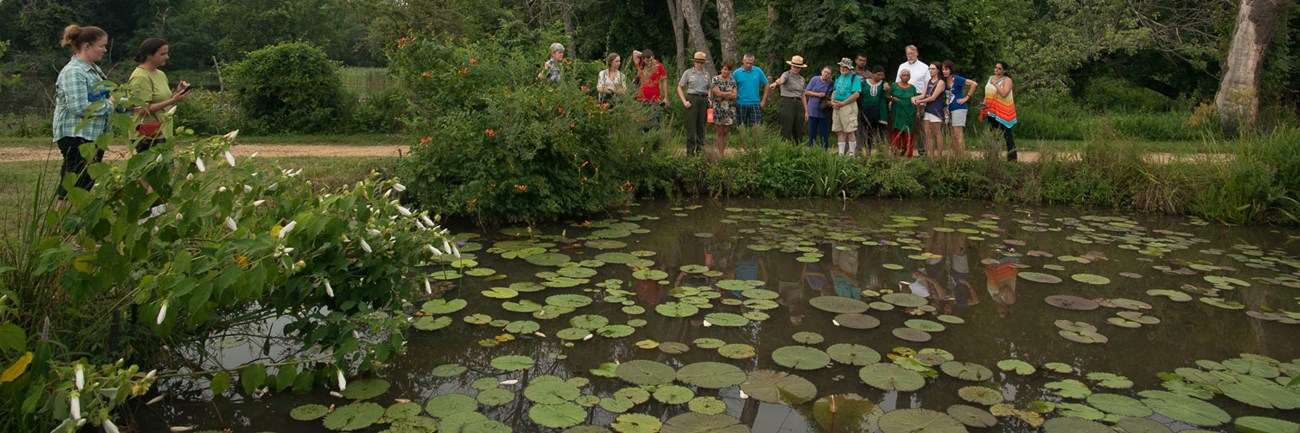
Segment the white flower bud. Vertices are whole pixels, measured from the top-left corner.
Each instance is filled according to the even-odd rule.
[[[77,390],[83,390],[85,382],[84,372],[84,368],[82,364],[78,363],[75,367],[74,372],[75,379],[75,383]]]
[[[79,392],[75,390],[70,392],[69,400],[70,408],[70,418],[74,420],[78,420],[82,418],[81,414],[81,410],[79,398]]]
[[[327,295],[331,298],[335,296],[331,284],[328,280],[324,280],[324,284]]]
[[[200,172],[206,172],[206,167],[204,163],[200,157],[196,157],[195,164],[197,168]]]
[[[346,380],[342,369],[336,370],[337,375],[337,379],[340,391],[346,390]]]
[[[367,253],[371,253],[373,252],[371,247],[370,246],[363,238],[358,239],[362,249]]]
[[[226,160],[226,161],[231,167],[235,167],[236,166],[236,162],[234,157],[232,153],[228,150],[224,151],[224,156]]]
[[[231,217],[227,216],[225,219],[225,223],[226,227],[232,231],[237,231],[237,222]]]
[[[156,319],[156,324],[161,325],[165,320],[168,307],[168,302],[164,301],[161,306],[158,315]]]
[[[287,234],[293,230],[296,226],[296,220],[292,221],[286,225],[279,231],[278,236],[280,238],[285,238]]]

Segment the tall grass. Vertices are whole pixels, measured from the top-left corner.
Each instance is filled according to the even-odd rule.
[[[396,79],[390,75],[385,68],[369,67],[344,67],[340,69],[344,87],[355,94],[362,101],[366,101],[371,96],[396,85]]]

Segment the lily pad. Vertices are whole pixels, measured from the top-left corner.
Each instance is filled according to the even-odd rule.
[[[1231,421],[1231,416],[1220,408],[1204,401],[1167,391],[1149,390],[1138,393],[1143,397],[1143,402],[1157,413],[1168,418],[1196,426],[1211,427],[1221,425]]]
[[[521,371],[535,366],[535,362],[531,357],[520,355],[508,355],[498,357],[491,360],[490,364],[495,368],[506,371]]]
[[[402,403],[397,403],[387,408],[384,415],[381,419],[381,422],[393,422],[398,420],[410,418],[418,416],[424,409],[418,404],[410,402],[404,402]]]
[[[715,326],[730,327],[739,327],[747,325],[749,323],[749,319],[737,314],[731,313],[714,312],[706,315],[704,320]]]
[[[694,393],[689,388],[677,385],[667,385],[665,386],[659,386],[652,394],[656,401],[667,404],[674,405],[687,403],[694,397]]]
[[[992,371],[981,365],[967,362],[949,361],[941,365],[942,371],[950,376],[963,380],[974,381],[982,381],[991,379],[993,375]]]
[[[375,403],[362,402],[345,405],[324,416],[323,423],[325,428],[335,431],[353,431],[366,428],[378,422],[385,412],[385,408]]]
[[[512,402],[516,397],[516,391],[498,388],[483,390],[476,396],[476,400],[481,404],[488,406],[500,406]]]
[[[725,414],[713,415],[708,415],[697,413],[687,412],[669,419],[660,431],[662,433],[746,433],[750,432],[750,428],[742,424],[740,420]]]
[[[620,364],[615,373],[619,378],[631,383],[642,386],[651,386],[667,384],[673,381],[676,377],[676,371],[670,366],[659,362],[646,360],[633,360]]]
[[[525,260],[535,265],[544,266],[556,266],[571,261],[571,258],[567,255],[559,253],[543,253],[528,256]]]
[[[908,341],[915,342],[925,342],[931,340],[932,336],[926,332],[910,328],[897,328],[892,330],[892,334],[898,338]]]
[[[1139,417],[1148,417],[1154,412],[1139,400],[1126,396],[1116,394],[1102,393],[1096,393],[1091,395],[1087,398],[1087,402],[1094,407],[1102,411],[1120,416]]]
[[[734,365],[716,362],[697,362],[683,367],[676,372],[676,379],[684,383],[702,388],[719,389],[738,385],[744,382],[747,377],[744,371]]]
[[[874,431],[879,418],[885,413],[877,404],[856,394],[839,394],[820,398],[813,404],[813,418],[822,429],[822,431],[833,432],[865,432]]]
[[[1069,295],[1053,295],[1045,298],[1045,301],[1050,305],[1060,308],[1070,310],[1085,311],[1094,310],[1100,307],[1100,304],[1090,299]]]
[[[870,315],[853,313],[841,314],[835,317],[834,322],[839,326],[852,329],[873,329],[880,325],[880,320]]]
[[[1080,418],[1068,417],[1061,417],[1048,420],[1042,426],[1047,433],[1114,433],[1114,430],[1102,424],[1092,421]]]
[[[1288,389],[1268,380],[1247,376],[1240,376],[1239,382],[1222,384],[1218,386],[1225,396],[1249,405],[1266,409],[1272,409],[1287,410],[1300,408],[1300,393]]]
[[[933,321],[922,319],[909,319],[904,324],[906,327],[930,333],[941,332],[947,328],[943,325]]]
[[[989,406],[1004,402],[1004,397],[1000,390],[982,386],[967,386],[958,390],[959,397],[968,402]]]
[[[829,357],[837,363],[854,366],[865,366],[879,362],[882,358],[878,352],[866,346],[857,344],[845,343],[838,343],[827,348],[826,352]]]
[[[925,385],[925,378],[918,373],[894,364],[879,363],[866,366],[859,370],[859,378],[864,382],[876,388],[888,391],[898,391],[909,392],[918,390]]]
[[[1137,417],[1127,417],[1119,420],[1116,424],[1119,429],[1125,433],[1174,433],[1169,427],[1159,422],[1147,418]],[[1184,430],[1185,433],[1196,433],[1192,430]]]
[[[328,407],[318,404],[304,404],[296,407],[290,411],[290,417],[295,420],[300,421],[312,421],[324,417],[329,411]]]
[[[415,329],[423,331],[433,331],[442,329],[448,327],[453,323],[453,319],[448,316],[422,316],[413,321],[412,325]]]
[[[792,339],[798,343],[814,345],[824,341],[824,337],[819,333],[807,331],[801,331],[792,335]]]
[[[964,425],[949,415],[944,413],[926,409],[900,409],[884,414],[879,421],[879,427],[883,433],[964,433],[969,432]]]
[[[1079,273],[1071,276],[1072,280],[1082,283],[1093,285],[1103,285],[1108,284],[1112,281],[1106,277],[1093,274]]]
[[[620,338],[630,336],[635,332],[635,328],[627,325],[607,325],[596,330],[596,334],[608,338]]]
[[[834,296],[819,296],[809,300],[809,303],[815,308],[832,313],[841,314],[862,313],[870,309],[869,305],[862,301],[850,298]]]
[[[431,375],[438,377],[452,377],[461,375],[469,369],[459,364],[444,364],[436,367],[431,371]]]
[[[468,412],[474,412],[477,408],[478,402],[474,398],[464,394],[445,394],[434,397],[425,404],[425,410],[432,416],[436,418],[444,418],[457,413]]]
[[[617,417],[609,427],[620,433],[650,433],[659,432],[663,424],[657,417],[638,413],[636,414],[623,414]]]
[[[1193,297],[1183,292],[1174,290],[1162,289],[1154,289],[1146,291],[1146,294],[1150,296],[1161,296],[1166,297],[1175,302],[1188,302],[1193,300]]]
[[[1025,272],[1017,272],[1018,277],[1025,280],[1033,282],[1049,284],[1056,284],[1063,281],[1061,278],[1053,275],[1042,273],[1025,271]]]
[[[817,390],[813,383],[802,377],[783,372],[768,370],[758,370],[749,373],[747,380],[741,384],[741,389],[753,398],[760,401],[771,403],[802,404],[815,398]]]
[[[911,308],[919,307],[927,304],[929,302],[923,297],[909,293],[891,293],[882,296],[881,300],[890,304],[895,305],[900,307]]]
[[[425,312],[432,315],[449,314],[459,311],[469,305],[467,300],[461,299],[453,299],[449,300],[443,299],[435,299],[424,303],[420,309]]]
[[[673,302],[666,302],[655,306],[655,311],[661,315],[674,318],[680,318],[689,317],[696,314],[701,310],[692,304]]]
[[[734,359],[746,359],[756,356],[756,349],[751,345],[740,343],[734,343],[721,346],[717,349],[719,354],[727,358]]]
[[[1084,399],[1092,394],[1085,383],[1072,379],[1067,379],[1062,381],[1050,382],[1044,385],[1047,389],[1051,389],[1054,393],[1063,398],[1076,399]]]
[[[542,376],[532,380],[524,390],[524,397],[531,401],[540,405],[551,405],[569,402],[579,397],[581,393],[580,389],[576,386],[556,376]]]
[[[970,427],[983,428],[990,427],[997,424],[997,418],[986,410],[971,406],[958,404],[950,406],[947,411],[947,414],[965,425]]]
[[[1256,416],[1245,416],[1237,419],[1234,423],[1234,428],[1238,431],[1244,433],[1263,433],[1286,432],[1291,433],[1300,432],[1300,425],[1295,422],[1266,417]]]
[[[715,397],[704,396],[694,398],[688,402],[688,408],[693,412],[708,415],[717,415],[725,412],[727,407],[725,402]]]
[[[815,348],[804,346],[786,346],[774,350],[771,354],[773,361],[784,367],[791,368],[798,370],[811,370],[823,368],[829,365],[831,359],[827,353]]]
[[[998,368],[1003,371],[1013,371],[1019,375],[1032,375],[1036,370],[1033,365],[1023,361],[1014,359],[1009,359],[1000,361],[997,364]]]
[[[555,428],[562,428],[571,427],[580,424],[586,420],[587,412],[584,408],[576,404],[567,402],[556,404],[538,404],[529,409],[529,417],[538,424],[546,427]]]
[[[388,381],[381,379],[361,379],[350,382],[348,388],[341,393],[345,398],[353,400],[365,400],[376,397],[388,391],[390,384]]]
[[[693,342],[696,346],[702,349],[716,349],[723,346],[727,343],[721,339],[711,338],[696,338]]]

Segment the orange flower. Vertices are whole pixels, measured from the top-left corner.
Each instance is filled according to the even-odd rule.
[[[433,139],[430,137],[425,137],[421,139],[420,138],[420,143],[423,144],[430,142]]]
[[[584,228],[589,228],[591,225],[592,224],[590,220],[585,220],[582,224]]]
[[[468,68],[463,68],[458,71],[458,74],[462,75],[466,75],[468,71]]]
[[[576,125],[575,123],[571,123],[570,126],[571,129],[576,129]]]
[[[425,72],[421,74],[421,75],[426,78],[432,78],[432,76],[433,76],[431,72]]]
[[[580,168],[586,167],[589,163],[589,161],[585,161],[581,164]]]
[[[521,192],[525,192],[527,190],[527,186],[525,185],[516,184],[512,186]]]
[[[488,137],[495,137],[495,131],[492,129],[487,129],[486,128],[485,133]]]
[[[474,58],[470,58],[470,64],[472,65],[476,65],[476,59]]]
[[[564,109],[561,107],[557,107],[557,111],[559,114],[563,114],[564,113]]]
[[[580,88],[583,92],[585,92],[589,91],[589,88],[587,86],[583,85],[581,85]]]

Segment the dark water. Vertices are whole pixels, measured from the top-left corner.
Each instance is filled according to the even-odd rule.
[[[412,331],[408,353],[395,359],[381,375],[393,385],[384,396],[371,400],[387,406],[397,397],[420,403],[446,393],[477,393],[469,385],[479,378],[518,379],[518,399],[499,407],[478,406],[481,413],[520,432],[554,431],[531,422],[522,389],[529,379],[543,375],[590,378],[582,393],[605,397],[631,384],[588,372],[606,362],[651,359],[679,368],[701,360],[734,364],[745,371],[772,370],[794,373],[816,384],[818,397],[855,393],[877,404],[882,412],[907,408],[944,409],[963,402],[957,390],[977,384],[1001,390],[1007,402],[1022,408],[1032,400],[1064,401],[1043,385],[1070,377],[1089,384],[1093,391],[1135,396],[1139,390],[1162,389],[1159,373],[1194,366],[1197,360],[1223,361],[1249,352],[1300,365],[1300,325],[1251,318],[1247,311],[1300,311],[1298,282],[1300,231],[1266,227],[1232,227],[1189,219],[1062,209],[1029,209],[956,201],[731,201],[725,202],[647,203],[584,228],[582,222],[533,230],[533,234],[582,238],[610,223],[629,220],[649,232],[614,239],[629,245],[608,251],[583,247],[558,249],[576,262],[607,252],[653,251],[651,268],[668,272],[667,284],[636,282],[628,265],[605,264],[588,284],[519,295],[540,303],[555,293],[578,293],[596,298],[594,303],[557,319],[543,320],[501,309],[501,301],[480,296],[481,291],[519,281],[541,281],[533,274],[558,268],[505,259],[486,250],[496,241],[518,238],[490,232],[468,242],[478,263],[509,277],[493,281],[466,276],[444,298],[470,300],[469,307],[452,314],[454,325],[434,332]],[[791,336],[800,331],[818,332],[826,341],[811,346],[824,349],[835,343],[861,343],[884,355],[901,348],[939,348],[952,353],[957,361],[980,364],[994,371],[990,381],[964,381],[940,372],[916,392],[881,391],[860,381],[857,367],[837,364],[807,372],[777,366],[770,352],[796,343]],[[200,396],[174,399],[138,410],[142,431],[162,431],[170,424],[239,431],[325,431],[319,422],[289,420],[289,410],[304,403],[347,404],[322,392],[270,395],[258,399]],[[942,286],[931,290],[955,299],[930,301],[935,311],[963,319],[922,344],[901,340],[890,333],[911,318],[937,319],[934,312],[869,311],[882,325],[866,331],[834,326],[835,314],[811,307],[808,300],[823,295],[877,300],[862,290],[898,290],[898,280],[911,280],[917,268]],[[781,293],[767,319],[741,327],[703,326],[703,314],[718,311],[741,313],[749,310],[720,302],[739,294],[723,289],[713,308],[690,318],[668,318],[655,313],[653,306],[674,300],[669,290],[677,286],[706,286],[723,279],[760,280],[764,288]],[[697,396],[716,396],[727,404],[727,413],[758,432],[826,432],[812,417],[812,402],[790,406],[740,398],[738,386],[719,390],[695,389]],[[1043,298],[1059,294],[1140,301],[1153,307],[1142,312],[1161,321],[1131,330],[1106,323],[1124,308],[1073,311],[1051,307]],[[567,344],[554,334],[569,327],[569,318],[581,314],[602,315],[615,325],[639,318],[649,322],[625,338],[596,337]],[[1152,289],[1213,290],[1207,275],[1229,276],[1251,285],[1218,292],[1224,300],[1240,302],[1245,309],[1227,310],[1196,301],[1180,302],[1145,294]],[[500,328],[465,324],[460,318],[479,313],[506,320],[535,320],[548,338],[526,335],[488,349],[478,343],[504,333]],[[1103,344],[1079,344],[1060,337],[1055,320],[1088,321],[1110,340]],[[1219,395],[1209,401],[1235,416],[1257,415],[1298,421],[1300,410],[1261,410]],[[622,304],[603,302],[596,283],[618,278],[632,301],[649,311],[633,316],[622,312]],[[755,346],[757,357],[730,360],[691,342],[705,337]],[[1131,390],[1106,390],[1083,377],[1090,372],[1114,372],[1135,382]],[[688,411],[686,404],[668,405],[651,400],[627,411],[666,419]],[[501,355],[526,355],[537,361],[531,370],[505,373],[488,364]],[[638,347],[637,341],[685,342],[691,350],[677,356]],[[1019,269],[1062,277],[1061,284],[1038,283],[1015,277],[1007,261],[1019,262]],[[1027,377],[997,369],[998,360],[1018,359],[1041,368]],[[585,425],[608,426],[617,416],[598,407],[589,408]],[[972,431],[1036,431],[1021,421],[1001,417],[997,426]],[[469,368],[463,375],[447,378],[431,375],[432,368],[451,362]],[[706,265],[724,276],[679,275],[683,265]],[[1073,274],[1093,274],[1110,278],[1109,284],[1089,285],[1071,280]],[[1080,370],[1073,374],[1048,373],[1040,367],[1056,361]],[[1176,431],[1192,428],[1156,414],[1150,417]],[[783,248],[820,252],[818,261],[800,262],[803,252],[783,252]],[[230,366],[248,358],[236,348],[224,353]],[[871,422],[835,431],[871,431]],[[992,277],[987,263],[1002,263]],[[177,391],[193,384],[172,384]],[[363,431],[382,431],[382,424]]]

